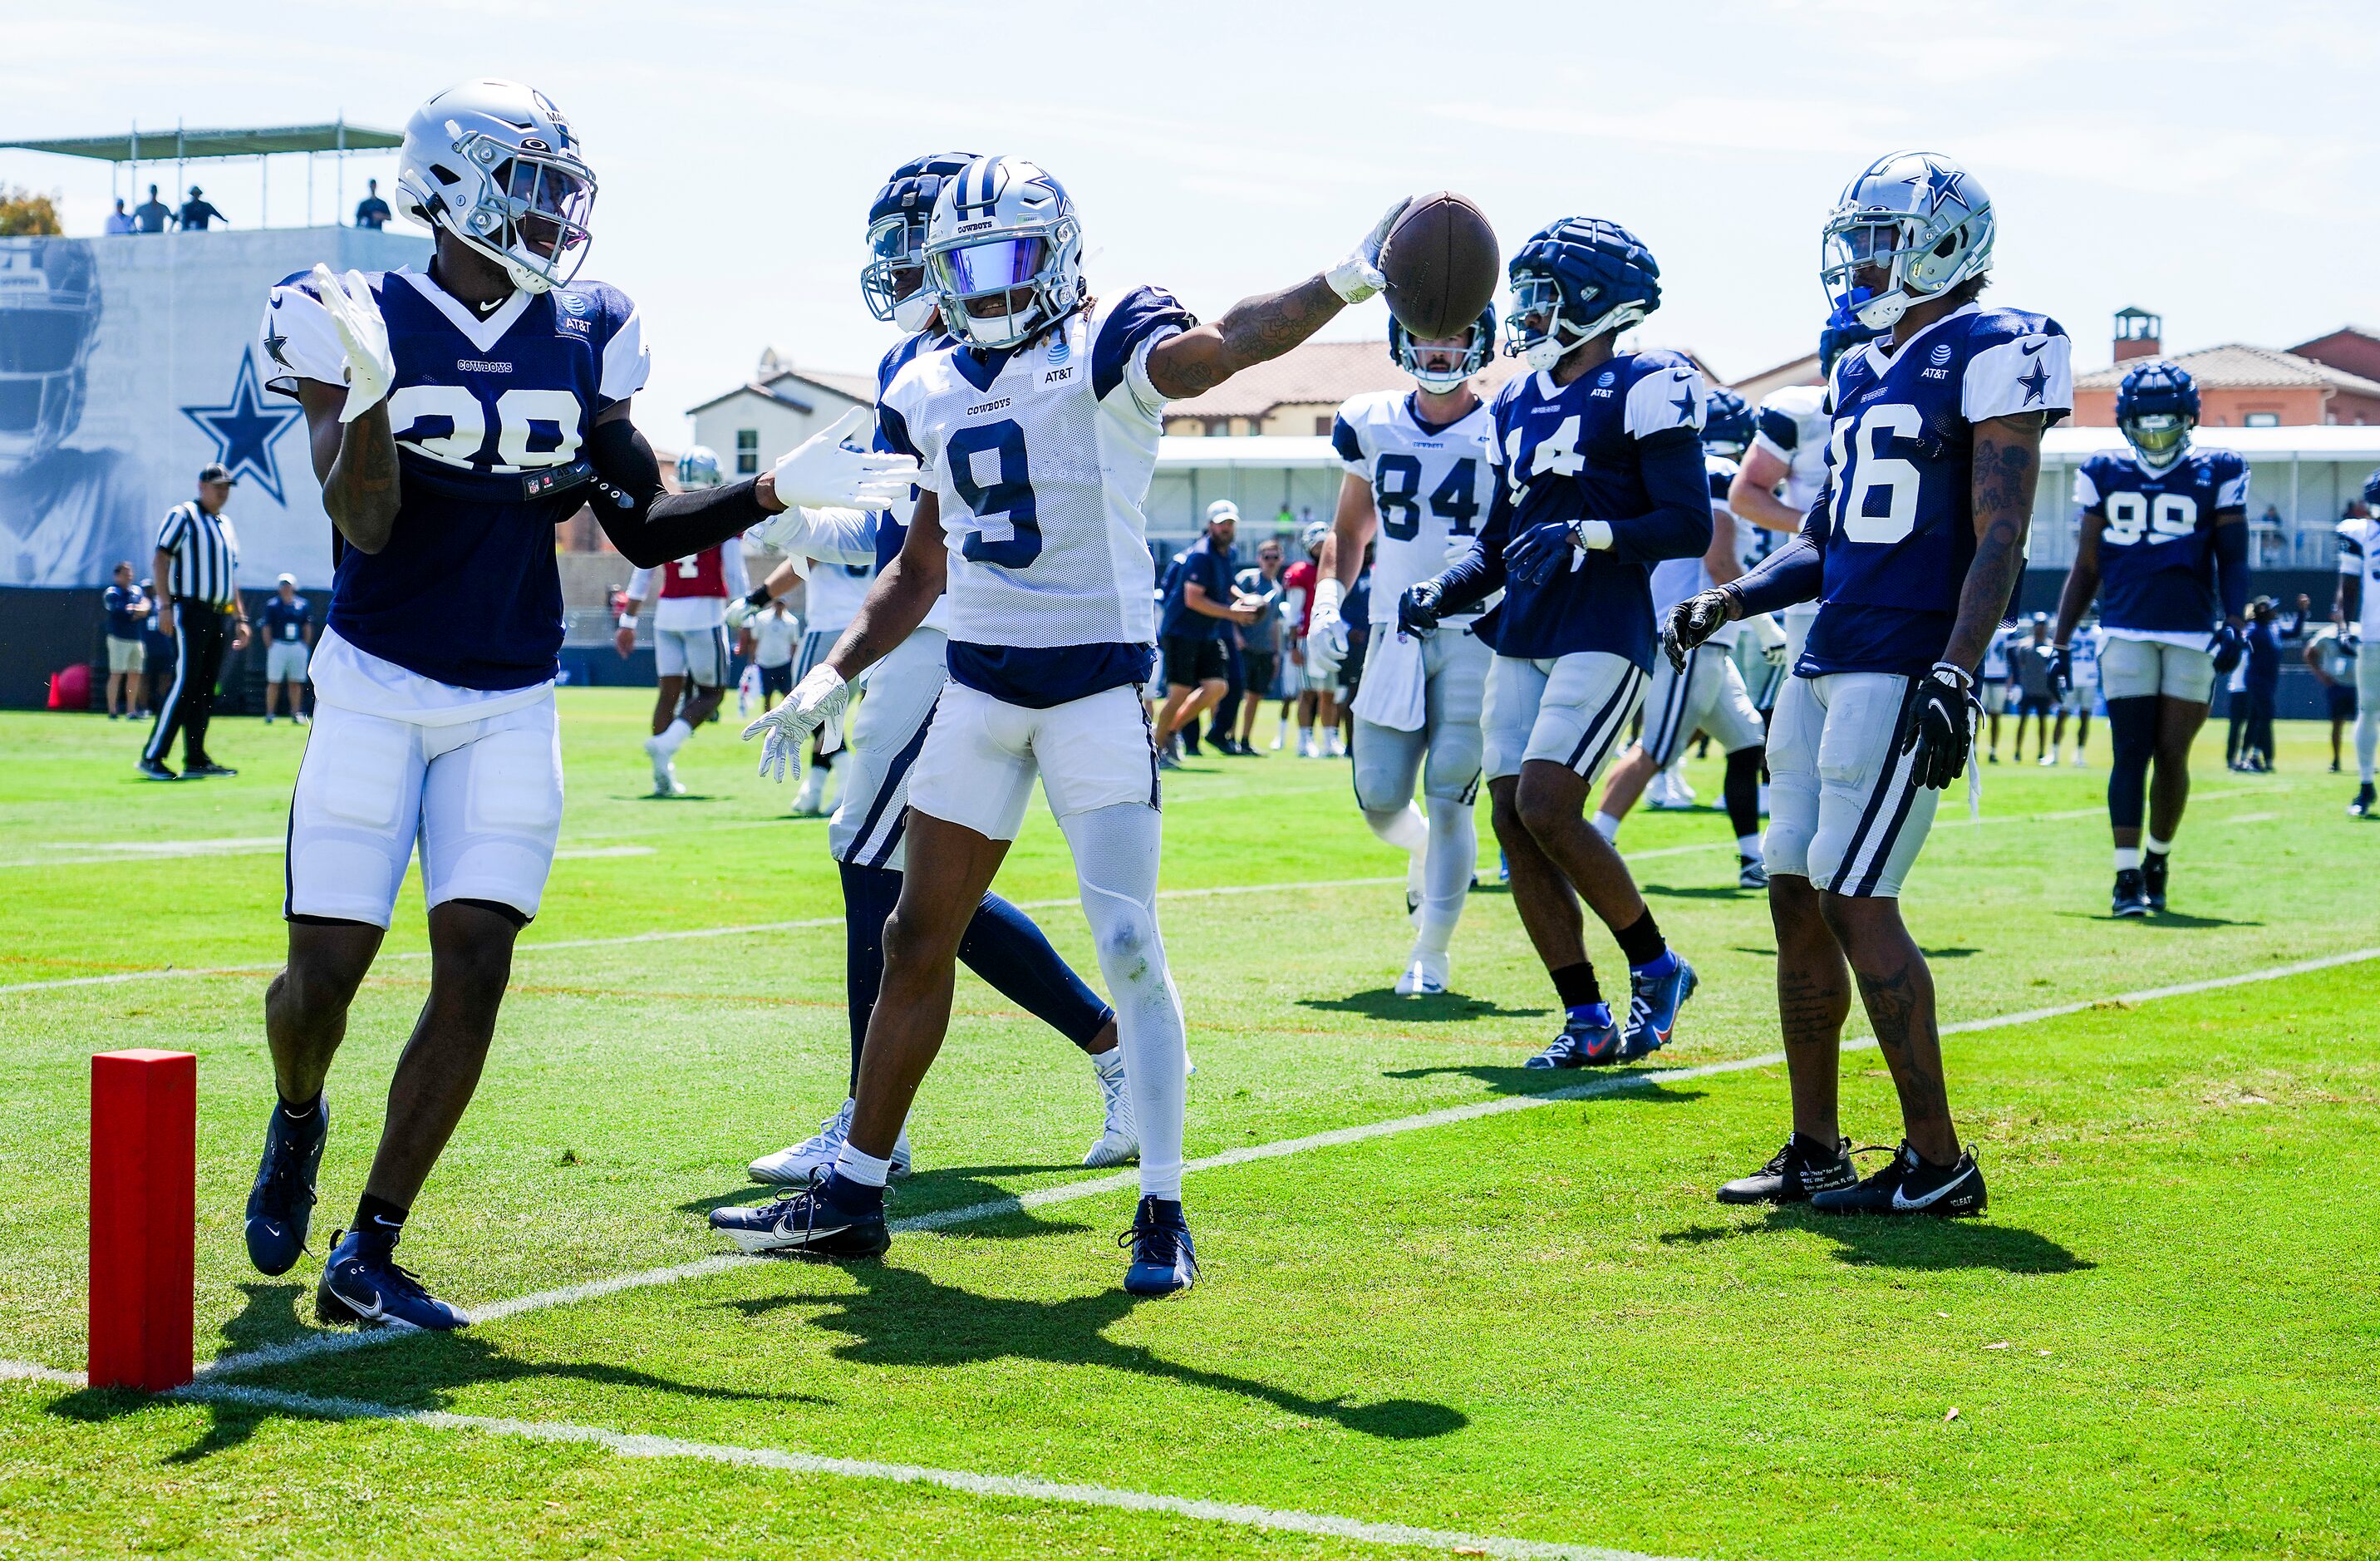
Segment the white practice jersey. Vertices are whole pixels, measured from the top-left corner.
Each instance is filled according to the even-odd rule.
[[[1805,515],[1826,484],[1832,421],[1825,409],[1827,386],[1796,384],[1779,388],[1764,399],[1759,406],[1755,444],[1788,464],[1790,472],[1781,491],[1782,503]]]
[[[2100,681],[2099,661],[2103,636],[2097,624],[2085,623],[2077,626],[2070,641],[2070,652],[2072,680],[2075,687],[2081,689],[2096,689]]]
[[[2367,645],[2380,644],[2380,519],[2359,518],[2341,520],[2336,529],[2338,540],[2338,569],[2341,575],[2359,577],[2362,581],[2359,620],[2361,640]]]
[[[1671,610],[1679,604],[1717,585],[1703,556],[1659,560],[1650,570],[1649,583],[1657,628],[1667,624]],[[1755,529],[1739,520],[1726,506],[1726,496],[1739,468],[1730,458],[1705,453],[1716,535],[1732,535],[1738,561],[1744,561],[1756,541]],[[1731,648],[1742,628],[1740,623],[1727,623],[1712,633],[1706,642]]]
[[[877,572],[872,556],[865,562],[818,561],[812,567],[806,579],[803,617],[807,632],[827,632],[839,635],[856,616]]]
[[[1394,625],[1400,600],[1410,586],[1434,577],[1475,546],[1496,488],[1495,428],[1492,410],[1484,401],[1451,424],[1431,425],[1421,420],[1415,393],[1390,390],[1363,394],[1343,403],[1334,421],[1331,440],[1346,471],[1369,483],[1378,521],[1369,617],[1373,624]],[[1448,621],[1466,621],[1495,604],[1493,598]]]
[[[1145,287],[1068,320],[1021,351],[985,352],[947,340],[922,348],[892,377],[879,405],[880,432],[890,447],[915,455],[938,499],[949,557],[953,677],[998,697],[1027,704],[1084,697],[1117,684],[1099,681],[1131,660],[1133,683],[1143,677],[1155,625],[1144,508],[1157,457],[1164,399],[1148,379],[1147,357],[1153,345],[1196,323],[1169,295]]]

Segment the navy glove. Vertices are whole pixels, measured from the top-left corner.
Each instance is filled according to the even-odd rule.
[[[2054,691],[2062,697],[2073,689],[2071,652],[2070,647],[2060,646],[2055,649],[2051,670],[2051,679]]]
[[[1965,771],[1980,706],[1971,690],[1973,679],[1955,664],[1939,663],[1917,683],[1904,710],[1895,750],[1898,754],[1915,753],[1912,773],[1919,784],[1932,789],[1944,789]]]
[[[2245,636],[2239,628],[2227,624],[2216,631],[2207,647],[2214,652],[2213,664],[2216,673],[2227,675],[2236,668],[2245,654],[2246,647]]]
[[[1534,526],[1511,540],[1505,550],[1504,559],[1509,574],[1541,588],[1568,564],[1571,550],[1577,547],[1610,546],[1610,528],[1603,522],[1548,521]]]
[[[1433,580],[1425,580],[1409,587],[1399,599],[1397,623],[1401,632],[1419,638],[1427,638],[1439,626],[1441,588]]]

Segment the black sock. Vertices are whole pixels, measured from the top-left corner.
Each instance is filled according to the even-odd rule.
[[[1792,1137],[1806,1148],[1806,1152],[1815,1157],[1831,1161],[1837,1158],[1840,1147],[1838,1143],[1822,1140],[1795,1129]]]
[[[285,1117],[294,1122],[309,1121],[318,1116],[322,1107],[322,1094],[319,1090],[312,1100],[304,1104],[293,1104],[285,1095],[279,1098],[280,1108]]]
[[[1596,974],[1590,962],[1584,961],[1554,970],[1549,973],[1560,1000],[1568,1009],[1593,1005],[1603,1001]]]
[[[395,1246],[409,1211],[367,1192],[359,1199],[353,1228],[360,1238],[365,1253],[385,1261]]]
[[[1659,958],[1666,950],[1666,942],[1648,907],[1635,922],[1625,928],[1616,930],[1615,936],[1628,964],[1633,968],[1649,964]]]

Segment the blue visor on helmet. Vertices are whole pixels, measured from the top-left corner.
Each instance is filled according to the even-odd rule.
[[[1048,249],[1045,239],[1036,237],[999,238],[942,252],[936,258],[945,290],[963,298],[1031,285],[1041,267]]]

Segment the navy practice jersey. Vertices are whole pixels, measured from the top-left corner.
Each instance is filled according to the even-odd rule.
[[[387,402],[399,457],[402,501],[388,543],[377,555],[342,549],[328,616],[329,628],[355,647],[443,685],[492,690],[524,688],[552,678],[565,629],[553,530],[585,503],[586,490],[535,491],[578,459],[599,413],[641,389],[649,368],[633,304],[618,290],[597,281],[537,294],[517,291],[484,320],[419,272],[360,274],[385,323],[395,373]],[[341,384],[346,357],[328,315],[299,273],[273,288],[261,335],[273,366],[271,388],[294,396],[299,378]]]
[[[1507,586],[1502,604],[1480,621],[1479,636],[1505,656],[1535,660],[1589,651],[1617,654],[1649,671],[1657,636],[1647,575],[1658,560],[1700,556],[1711,541],[1711,507],[1699,430],[1704,413],[1705,383],[1692,362],[1675,352],[1621,354],[1563,386],[1540,371],[1510,381],[1499,391],[1493,407],[1501,482],[1482,535],[1478,564],[1491,582]],[[1540,587],[1504,576],[1502,554],[1510,539],[1541,523],[1602,519],[1613,528],[1613,546],[1587,553]]]
[[[2105,516],[2098,546],[2100,620],[2107,628],[2163,632],[2211,632],[2220,616],[2214,538],[2217,512],[2245,508],[2250,469],[2242,457],[2232,450],[2192,448],[2161,471],[2147,468],[2130,454],[2102,453],[2086,461],[2074,478],[2074,500],[2083,514]]]
[[[1852,672],[1922,674],[1943,656],[1975,544],[1972,506],[1973,426],[1980,422],[2037,410],[2053,424],[2071,409],[2070,343],[2060,326],[2045,315],[1969,304],[1926,326],[1888,357],[1879,340],[1845,353],[1829,385],[1831,485],[1816,517],[1825,566],[1821,604],[1795,671],[1803,676]]]

